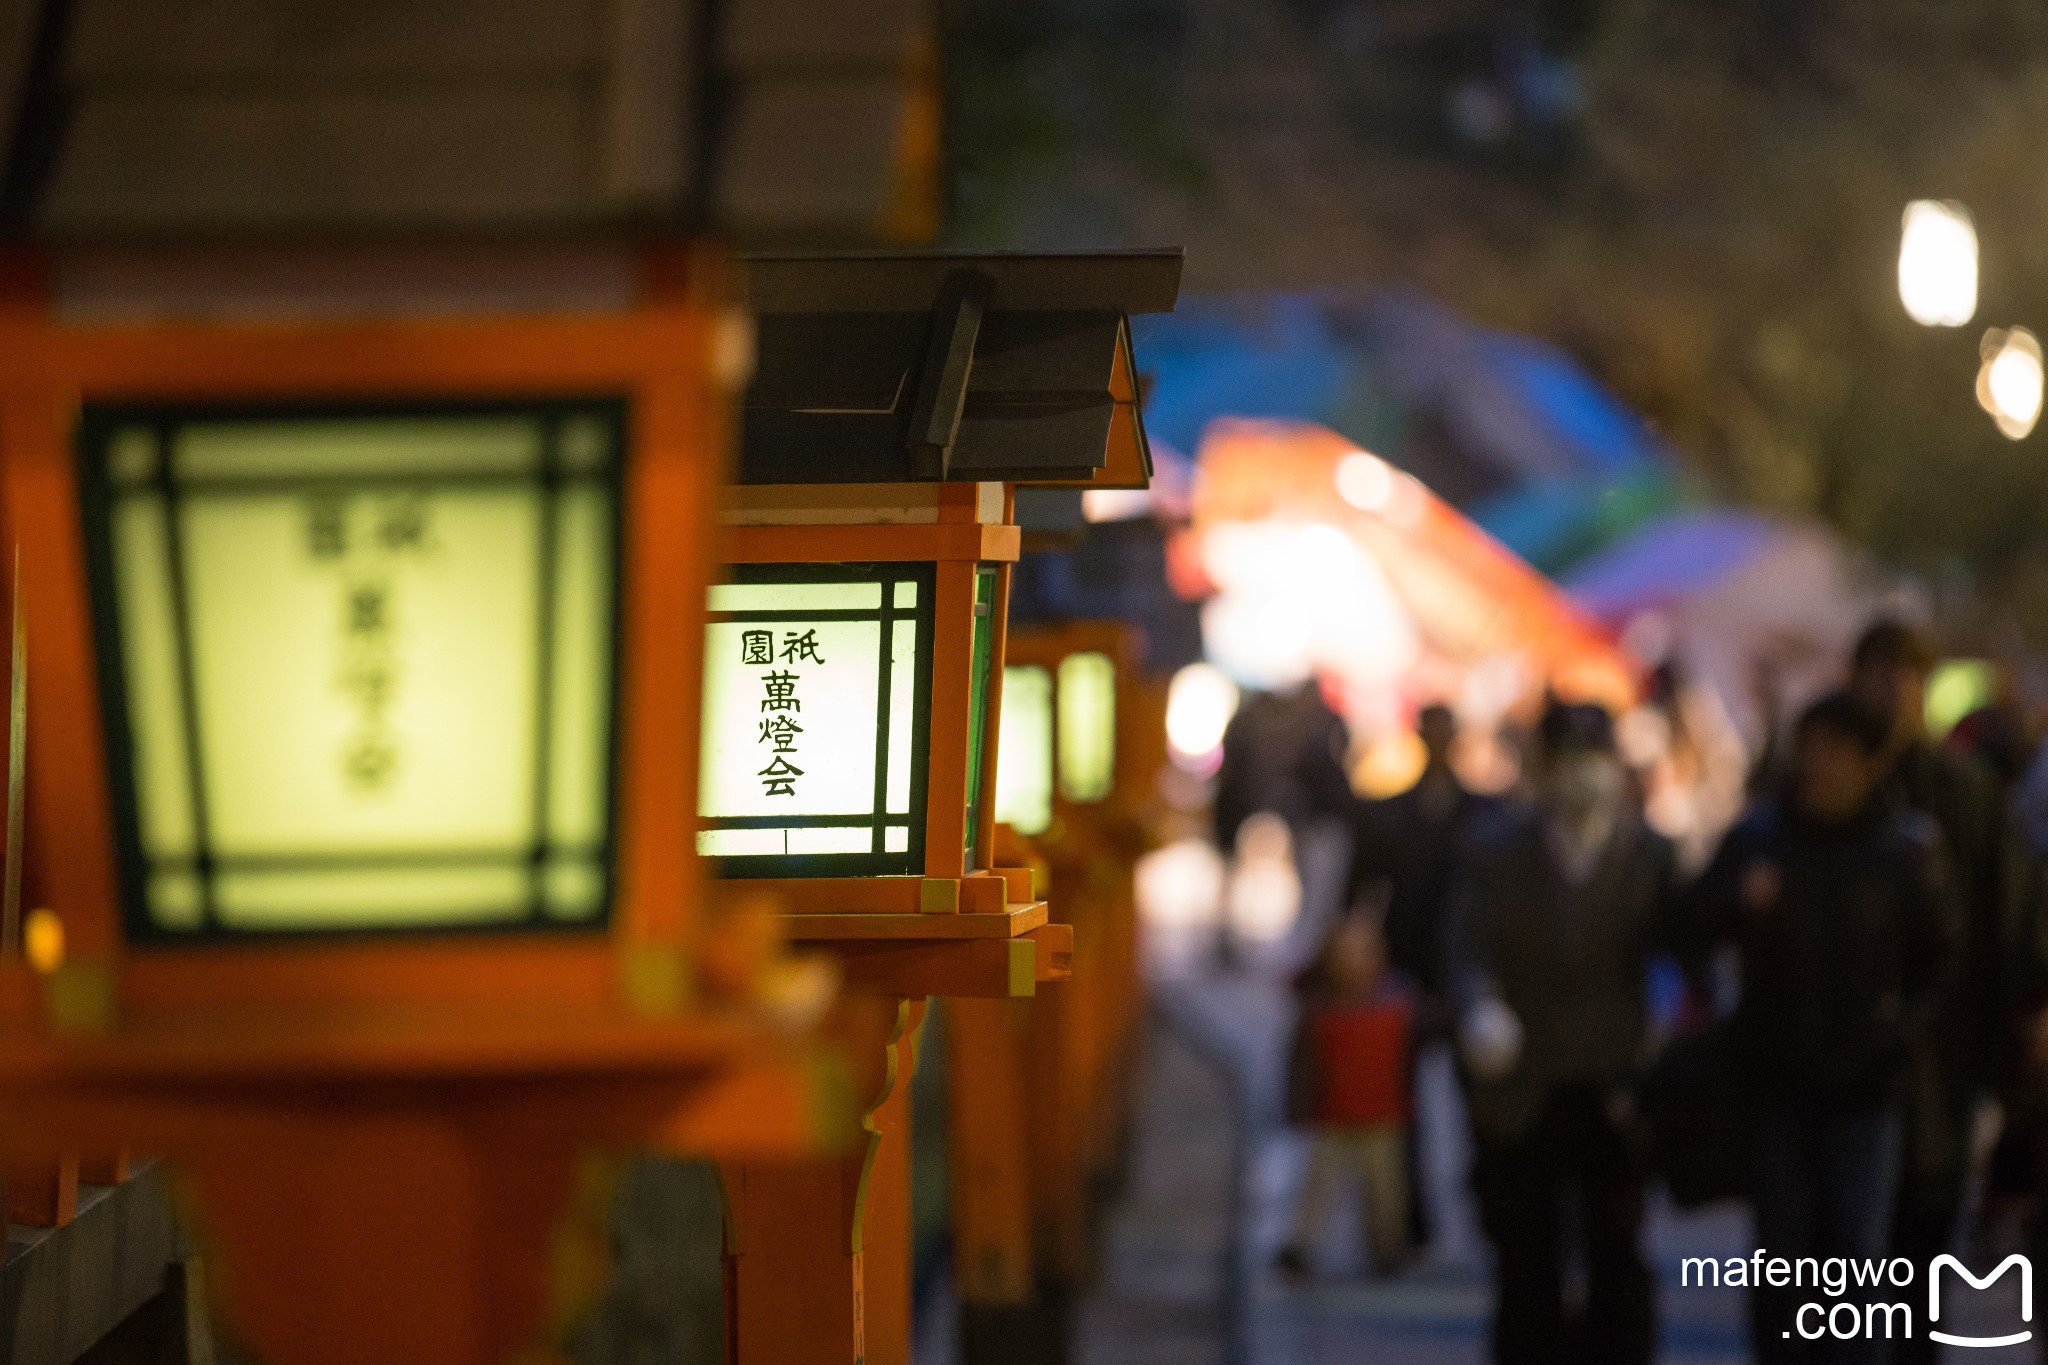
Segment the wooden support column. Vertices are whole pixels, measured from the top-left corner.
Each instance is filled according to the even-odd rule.
[[[1085,979],[1052,983],[1032,1002],[1027,1037],[1027,1072],[1034,1241],[1038,1282],[1042,1288],[1072,1289],[1087,1279],[1092,1260],[1087,1131],[1096,1109],[1096,1097],[1091,1093],[1088,1057],[1093,1042],[1084,1011],[1088,1000],[1082,989],[1092,983]]]
[[[600,1286],[607,1202],[600,1188],[586,1188],[577,1153],[563,1142],[535,1142],[533,1116],[492,1110],[473,1123],[428,1109],[369,1111],[345,1105],[242,1114],[229,1140],[214,1141],[177,1162],[202,1214],[197,1232],[225,1312],[223,1327],[253,1358],[301,1365],[359,1365],[371,1361],[431,1360],[455,1365],[554,1360],[549,1348]]]
[[[863,1122],[867,1137],[857,1150],[837,1158],[774,1162],[732,1161],[722,1165],[728,1202],[727,1319],[729,1365],[908,1365],[912,1330],[909,1150],[909,1093],[925,999],[877,997],[843,1003],[839,1031],[874,1097]]]
[[[1064,1359],[1067,1332],[1063,1306],[1042,1294],[1034,1247],[1032,1057],[1033,1014],[1040,1000],[958,999],[948,1005],[950,1161],[956,1276],[961,1304],[960,1352],[963,1365],[1040,1365]]]

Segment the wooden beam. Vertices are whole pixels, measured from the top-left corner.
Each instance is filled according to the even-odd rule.
[[[1034,995],[1037,981],[1037,944],[1029,937],[1003,940],[868,942],[833,943],[832,950],[842,963],[846,989],[866,994],[916,994],[957,998],[1014,998]]]

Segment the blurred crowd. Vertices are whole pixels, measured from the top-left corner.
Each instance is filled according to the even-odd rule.
[[[1420,712],[1421,776],[1397,796],[1365,800],[1347,782],[1343,725],[1308,692],[1240,712],[1226,738],[1215,806],[1219,847],[1231,848],[1261,812],[1344,823],[1352,844],[1346,903],[1296,982],[1301,1008],[1288,1068],[1287,1116],[1308,1133],[1310,1154],[1295,1231],[1277,1259],[1283,1277],[1310,1277],[1325,1225],[1356,1191],[1373,1270],[1398,1274],[1432,1238],[1411,1135],[1417,1052],[1443,1046],[1455,1057],[1472,1144],[1471,1189],[1496,1262],[1493,1357],[1506,1365],[1649,1362],[1656,1338],[1656,1296],[1641,1244],[1647,1189],[1661,1179],[1680,1205],[1746,1199],[1759,1248],[1782,1258],[1908,1258],[1923,1276],[1943,1251],[2038,1248],[2048,1232],[2048,918],[2048,748],[2015,706],[1989,705],[1937,742],[1926,730],[1926,692],[1940,655],[1928,632],[1885,618],[1862,633],[1834,691],[1809,704],[1756,764],[1748,809],[1699,857],[1685,857],[1644,818],[1644,782],[1617,744],[1615,719],[1596,705],[1549,702],[1523,749],[1520,780],[1506,792],[1478,793],[1459,777],[1457,719],[1442,705]],[[1921,1330],[1902,1340],[1810,1341],[1788,1330],[1806,1289],[1765,1285],[1750,1294],[1755,1359],[1933,1362],[1940,1347]]]

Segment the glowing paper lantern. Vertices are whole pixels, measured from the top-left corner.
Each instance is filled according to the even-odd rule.
[[[1030,837],[1041,833],[1051,824],[1054,780],[1052,675],[1039,666],[1013,666],[1005,669],[1002,713],[999,723],[995,819]]]
[[[1116,681],[1114,665],[1107,655],[1093,650],[1072,654],[1060,662],[1058,673],[1058,774],[1061,795],[1070,802],[1091,803],[1106,799],[1114,786],[1116,753]]]
[[[875,565],[799,564],[736,566],[735,581],[710,590],[699,796],[699,852],[719,859],[726,876],[800,876],[909,874],[922,867],[933,594],[930,564],[900,563]]]
[[[88,553],[91,557],[125,912],[132,937],[180,940],[218,935],[601,922],[608,913],[620,409],[599,404],[303,412],[89,407],[80,434]]]

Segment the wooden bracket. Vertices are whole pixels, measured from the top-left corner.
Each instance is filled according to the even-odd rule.
[[[986,274],[961,270],[949,275],[932,310],[932,327],[917,388],[907,441],[913,472],[920,478],[944,480],[948,477],[951,453],[965,401],[974,349],[992,286]]]

